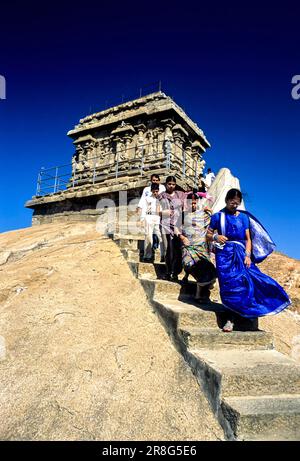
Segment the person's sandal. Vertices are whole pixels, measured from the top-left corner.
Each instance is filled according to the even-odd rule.
[[[232,323],[229,319],[224,326],[222,330],[224,331],[222,332],[232,332],[234,327],[233,321]]]

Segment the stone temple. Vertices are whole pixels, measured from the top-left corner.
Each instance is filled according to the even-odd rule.
[[[203,132],[171,98],[159,91],[85,117],[68,134],[73,140],[75,152],[69,165],[40,170],[36,195],[24,205],[34,210],[32,221],[32,225],[56,221],[79,220],[96,220],[100,212],[96,207],[99,200],[104,197],[113,200],[118,205],[119,191],[126,191],[128,201],[140,196],[142,189],[149,184],[151,173],[159,173],[162,183],[170,173],[177,178],[178,185],[184,189],[198,185],[199,176],[204,168],[203,154],[210,145]]]

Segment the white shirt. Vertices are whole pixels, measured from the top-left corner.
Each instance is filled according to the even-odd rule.
[[[147,197],[148,197],[152,195],[151,188],[151,186],[148,186],[144,188],[142,195],[138,204],[138,208],[143,208],[143,202],[146,196]],[[159,185],[159,194],[166,191],[166,189],[164,185],[160,184]]]
[[[158,199],[151,194],[151,196],[145,196],[142,203],[141,220],[143,220],[149,217],[151,221],[159,223],[160,219],[159,214],[160,207]]]
[[[215,178],[215,174],[212,172],[210,173],[208,173],[205,178],[205,183],[208,189],[210,187]]]

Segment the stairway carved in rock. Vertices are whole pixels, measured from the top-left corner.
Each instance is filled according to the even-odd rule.
[[[201,306],[195,303],[194,296],[196,289],[196,283],[191,281],[186,285],[161,280],[164,270],[164,264],[160,263],[160,257],[156,257],[153,263],[144,263],[140,261],[143,237],[135,235],[120,235],[115,234],[113,238],[119,246],[133,273],[140,281],[154,310],[162,321],[175,347],[190,367],[202,390],[208,399],[216,417],[223,428],[226,440],[300,440],[300,366],[297,362],[274,349],[272,334],[264,331],[235,331],[226,334],[221,330],[224,308],[219,300],[217,291],[213,292],[212,299],[217,302]]]

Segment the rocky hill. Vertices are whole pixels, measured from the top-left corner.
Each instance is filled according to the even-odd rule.
[[[172,345],[163,327],[149,305],[142,287],[134,277],[116,244],[96,233],[94,224],[72,224],[44,225],[0,234],[0,389],[1,440],[215,440],[223,438],[223,433],[190,370]]]
[[[280,283],[288,293],[292,302],[291,306],[279,315],[266,317],[262,318],[260,322],[260,327],[266,330],[273,332],[275,339],[275,345],[278,350],[282,352],[290,355],[294,358],[300,361],[300,332],[299,328],[300,324],[300,261],[289,257],[281,253],[274,252],[264,262],[259,265],[260,270],[268,274]]]

